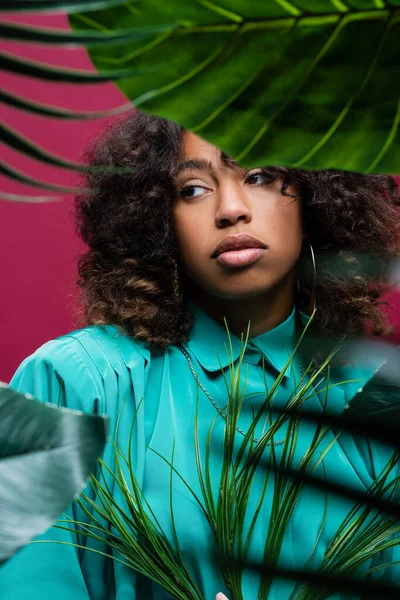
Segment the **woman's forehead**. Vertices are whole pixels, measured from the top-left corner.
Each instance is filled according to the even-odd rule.
[[[207,164],[216,169],[224,169],[228,168],[243,171],[243,169],[230,157],[224,153],[219,148],[215,146],[191,132],[185,132],[183,139],[183,150],[184,162],[182,166],[191,163],[198,163],[200,168],[200,164],[206,165]]]
[[[203,159],[211,162],[216,165],[220,162],[222,162],[221,157],[221,150],[215,146],[191,132],[185,132],[183,139],[183,152],[186,160]]]

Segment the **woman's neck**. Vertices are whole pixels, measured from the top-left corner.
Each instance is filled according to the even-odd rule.
[[[294,284],[291,277],[280,286],[261,294],[244,298],[226,298],[213,295],[201,289],[191,282],[188,286],[189,295],[202,309],[218,322],[225,326],[224,317],[227,322],[229,331],[239,338],[247,334],[249,320],[251,320],[249,338],[255,337],[272,329],[287,319],[293,309]]]

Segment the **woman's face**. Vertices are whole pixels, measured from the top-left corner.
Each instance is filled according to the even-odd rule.
[[[188,131],[184,136],[184,158],[178,174],[178,194],[173,208],[174,224],[179,244],[181,259],[184,270],[194,284],[204,291],[219,298],[238,299],[266,293],[285,281],[294,283],[294,268],[301,252],[302,243],[301,202],[280,194],[282,180],[277,178],[273,181],[258,168],[247,171],[224,163],[219,149]],[[297,193],[294,188],[288,187],[288,193]],[[243,235],[252,236],[246,239]]]

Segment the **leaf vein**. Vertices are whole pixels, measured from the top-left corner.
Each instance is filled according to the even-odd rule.
[[[301,10],[292,3],[294,2],[290,2],[287,0],[274,0],[275,3],[285,10],[290,14],[295,16],[299,16],[303,14]]]
[[[393,21],[393,19],[387,20],[387,22],[380,40],[377,50],[369,67],[358,89],[354,92],[349,100],[325,135],[320,140],[309,152],[293,165],[293,166],[297,168],[301,166],[306,162],[328,142],[337,130],[345,118],[356,100],[367,84],[374,72],[381,54]]]
[[[210,0],[196,0],[197,3],[214,12],[221,15],[226,17],[231,20],[237,23],[242,23],[244,20],[242,16],[237,13],[230,10]]]
[[[239,162],[244,158],[261,138],[262,138],[273,122],[283,111],[286,108],[297,92],[303,85],[311,75],[317,65],[324,56],[336,39],[345,21],[345,17],[338,16],[338,21],[336,26],[329,38],[325,43],[309,67],[300,78],[299,80],[288,94],[284,103],[280,105],[278,109],[273,113],[264,125],[240,154],[234,158]]]
[[[381,160],[386,153],[389,148],[396,137],[396,134],[399,128],[400,120],[400,101],[399,101],[396,114],[394,118],[392,126],[387,139],[385,143],[375,159],[366,170],[365,172],[369,173],[374,170]]]
[[[226,42],[216,50],[210,54],[207,58],[187,73],[176,80],[160,88],[151,90],[142,94],[131,101],[136,107],[162,94],[170,91],[192,79],[214,62],[226,49],[231,41],[229,40]]]

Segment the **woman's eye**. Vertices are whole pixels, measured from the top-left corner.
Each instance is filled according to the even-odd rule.
[[[255,185],[262,185],[271,182],[271,178],[267,176],[267,175],[260,172],[261,173],[254,173],[247,176],[246,180],[246,184]]]
[[[187,186],[181,189],[179,194],[183,197],[188,198],[192,198],[197,197],[203,194],[206,189],[205,187],[191,185],[193,186]]]

